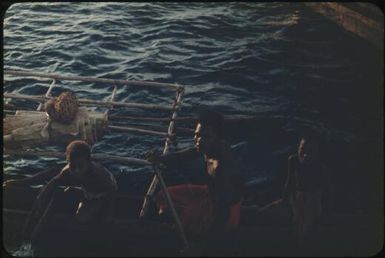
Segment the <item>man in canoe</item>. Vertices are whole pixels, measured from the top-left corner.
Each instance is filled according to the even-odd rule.
[[[70,143],[66,149],[66,159],[68,163],[60,170],[55,168],[41,172],[30,178],[22,180],[10,180],[5,182],[2,186],[13,185],[24,185],[34,183],[51,178],[47,184],[43,188],[38,195],[35,204],[36,209],[41,212],[51,198],[56,187],[61,185],[68,186],[80,186],[83,193],[83,197],[77,208],[76,216],[80,222],[88,222],[100,218],[106,217],[111,210],[112,206],[113,196],[117,189],[117,184],[115,179],[111,172],[99,164],[91,161],[90,148],[86,142],[77,140]]]
[[[308,137],[304,136],[300,138],[297,154],[289,156],[288,161],[288,176],[283,195],[283,202],[289,202],[292,208],[293,216],[293,222],[299,245],[302,245],[309,232],[319,224],[322,210],[322,193],[326,194],[325,189],[330,186],[326,172],[324,167],[320,160],[318,143],[314,137]]]
[[[326,172],[325,168],[320,160],[318,144],[315,137],[303,136],[300,139],[297,153],[289,156],[288,161],[288,174],[283,193],[283,198],[273,202],[260,210],[261,213],[274,214],[274,210],[284,212],[287,206],[287,212],[291,211],[296,243],[303,248],[304,241],[309,235],[319,224],[321,216],[323,199],[331,197],[330,179]],[[328,203],[330,206],[330,199]]]
[[[200,113],[194,136],[195,147],[161,156],[150,155],[149,161],[156,163],[161,163],[168,165],[186,161],[203,156],[206,163],[206,171],[207,183],[203,185],[184,184],[175,186],[168,187],[167,189],[178,213],[182,224],[187,231],[194,233],[220,234],[226,230],[235,228],[239,225],[240,219],[240,204],[243,187],[243,183],[239,173],[239,169],[236,165],[229,144],[224,141],[223,136],[223,131],[224,120],[221,114],[211,111],[205,111]],[[164,213],[167,209],[167,203],[163,191],[160,191],[155,198],[158,205],[160,214]]]

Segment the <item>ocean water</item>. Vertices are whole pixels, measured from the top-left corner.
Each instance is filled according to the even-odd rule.
[[[186,91],[180,116],[189,116],[201,108],[210,108],[228,115],[249,115],[261,118],[249,127],[231,131],[228,138],[242,159],[247,180],[272,179],[281,184],[286,172],[287,155],[295,151],[298,137],[303,130],[313,129],[321,135],[323,156],[334,181],[337,200],[357,208],[365,207],[372,181],[366,175],[377,173],[382,128],[381,103],[383,95],[383,54],[367,42],[348,33],[329,20],[312,12],[302,3],[225,2],[143,3],[74,3],[15,3],[6,11],[4,19],[3,57],[5,69],[24,69],[69,75],[156,81],[184,85]],[[93,152],[141,158],[152,148],[162,149],[165,140],[161,137],[139,134],[115,133],[103,137],[93,148]],[[116,100],[160,104],[171,104],[176,93],[165,90],[144,90],[125,86],[118,89]],[[4,176],[15,174],[31,174],[59,160],[52,158],[4,157]],[[62,81],[60,87],[54,88],[53,96],[63,89],[72,89],[81,98],[107,100],[114,85]],[[43,95],[49,82],[26,79],[5,75],[3,92]],[[147,185],[151,176],[149,168],[106,163],[113,173],[130,175],[127,188],[141,189]],[[110,114],[124,115],[171,116],[167,113],[138,110],[127,110],[116,108]],[[178,149],[192,144],[192,136],[177,137],[178,145],[172,147]],[[12,101],[8,102],[34,109],[37,103]],[[192,174],[178,175],[176,181],[191,180]],[[53,150],[64,150],[59,146]]]

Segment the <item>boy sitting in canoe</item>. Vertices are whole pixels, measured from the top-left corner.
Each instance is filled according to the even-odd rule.
[[[24,185],[51,178],[47,184],[42,189],[36,199],[35,208],[41,212],[51,198],[56,187],[60,185],[71,186],[80,186],[83,192],[83,199],[79,204],[76,213],[78,220],[82,222],[87,222],[99,218],[106,217],[111,210],[113,197],[114,194],[117,190],[117,184],[113,174],[101,165],[92,161],[90,153],[90,147],[86,142],[77,140],[70,143],[66,149],[66,160],[69,163],[60,170],[55,168],[41,172],[31,178],[20,180],[10,180],[5,182],[2,186],[13,185]]]
[[[233,158],[229,144],[224,141],[223,136],[223,128],[224,120],[221,114],[211,111],[204,111],[199,116],[199,120],[196,126],[194,139],[196,147],[160,156],[150,155],[149,161],[169,165],[178,162],[188,161],[203,154],[206,162],[207,184],[201,185],[185,184],[169,187],[167,189],[178,213],[182,224],[187,231],[194,233],[208,233],[208,235],[218,234],[237,227],[240,221],[240,204],[243,187],[243,183],[239,174]],[[168,208],[164,194],[161,190],[155,198],[159,208],[159,214],[163,213]]]

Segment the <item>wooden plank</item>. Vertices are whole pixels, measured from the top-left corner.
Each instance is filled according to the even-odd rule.
[[[151,165],[151,163],[146,160],[136,158],[115,156],[104,154],[91,154],[91,158],[95,160],[107,160],[119,162],[127,164],[147,165]],[[13,150],[5,149],[3,154],[10,155],[16,155],[37,156],[44,156],[61,158],[65,158],[65,153],[57,152],[50,152],[27,150]]]
[[[109,107],[114,106],[118,106],[132,108],[157,109],[158,110],[173,110],[173,106],[159,105],[149,104],[137,103],[121,102],[101,101],[85,99],[78,99],[79,103],[83,105],[87,105],[104,106]],[[19,94],[11,93],[4,93],[3,96],[5,98],[10,98],[28,100],[39,102],[44,102],[47,100],[51,99],[51,97],[32,95]]]
[[[358,12],[351,9],[339,3],[329,2],[323,2],[321,3],[306,3],[310,8],[331,20],[335,22],[346,30],[355,34],[367,40],[373,44],[378,48],[383,49],[384,37],[384,30],[383,23],[376,22],[376,21],[363,15]]]

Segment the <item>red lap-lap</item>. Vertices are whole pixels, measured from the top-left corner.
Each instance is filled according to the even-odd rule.
[[[181,222],[187,231],[200,232],[205,230],[211,221],[213,210],[213,205],[209,198],[208,189],[208,185],[201,185],[184,184],[166,188],[168,191],[176,209],[180,217]],[[226,224],[226,229],[234,228],[239,225],[240,217],[240,203],[231,206],[229,218]],[[167,203],[162,191],[156,196],[156,200],[159,206],[163,210],[167,208]]]

